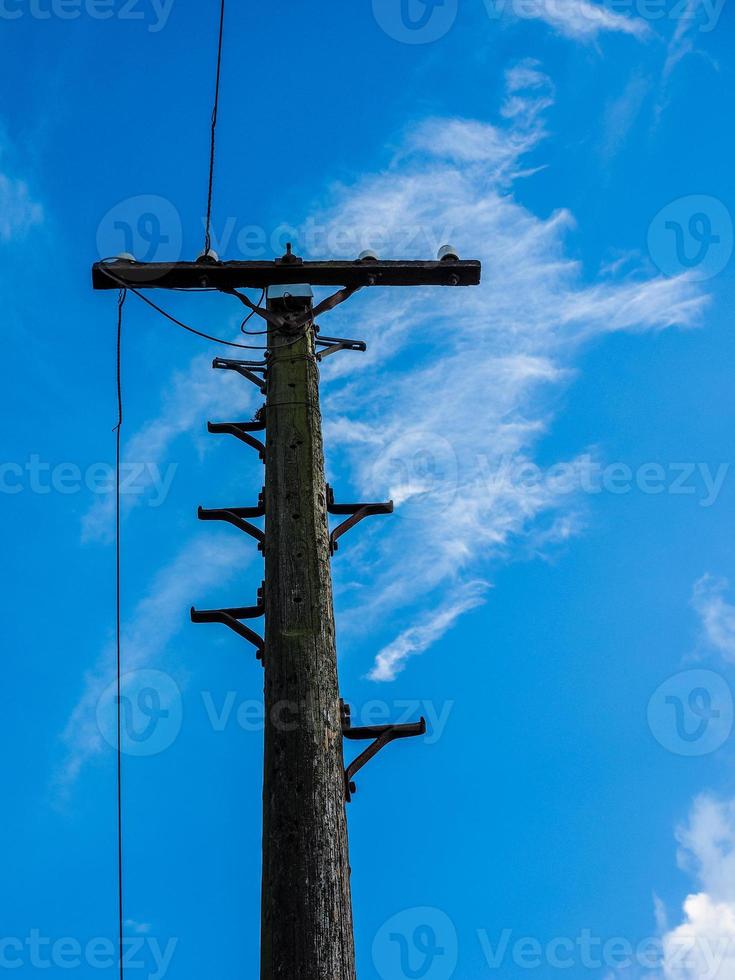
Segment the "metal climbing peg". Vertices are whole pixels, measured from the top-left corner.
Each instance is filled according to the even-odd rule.
[[[369,726],[353,728],[351,722],[351,707],[340,699],[341,722],[343,738],[349,740],[373,740],[371,745],[360,754],[345,770],[345,791],[346,801],[350,802],[357,789],[353,779],[357,772],[383,748],[391,742],[400,739],[420,736],[426,733],[426,720],[422,717],[417,723],[398,725]]]
[[[382,503],[335,504],[333,489],[327,484],[327,510],[330,515],[350,515],[348,519],[336,527],[330,534],[330,550],[332,555],[337,551],[339,538],[365,518],[370,516],[391,514],[395,511],[393,501]]]

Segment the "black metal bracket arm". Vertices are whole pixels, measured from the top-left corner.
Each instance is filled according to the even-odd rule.
[[[343,738],[349,740],[373,740],[370,746],[361,753],[345,770],[345,787],[346,801],[350,802],[356,791],[356,786],[353,779],[357,772],[361,769],[390,742],[405,738],[421,736],[426,733],[426,720],[422,717],[418,723],[399,725],[370,726],[353,728],[351,724],[351,707],[340,700],[341,720]]]
[[[317,346],[324,348],[317,351],[316,358],[319,361],[339,351],[344,350],[362,352],[367,351],[367,346],[365,342],[333,337],[321,336],[317,336],[315,342]]]
[[[350,515],[348,519],[336,527],[330,534],[330,549],[332,556],[338,549],[338,539],[355,526],[366,517],[380,515],[392,514],[394,510],[393,500],[385,503],[370,503],[336,504],[334,500],[334,492],[331,486],[327,486],[327,510],[330,515]]]
[[[238,299],[255,314],[278,329],[289,327],[292,331],[297,331],[309,323],[313,323],[320,314],[330,311],[348,299],[356,292],[363,287],[364,283],[353,283],[346,286],[312,308],[311,302],[303,311],[294,311],[282,316],[268,308],[263,308],[254,303],[246,296],[233,288],[219,286],[221,291]],[[276,260],[276,265],[281,267],[296,266],[303,266],[303,260],[293,254],[289,242],[286,253],[281,260]]]
[[[263,591],[262,586],[258,591],[258,605],[254,607],[242,607],[212,610],[197,610],[192,607],[191,612],[191,622],[196,623],[219,623],[227,626],[244,639],[257,648],[257,659],[264,661],[265,644],[263,639],[241,621],[263,617],[265,610],[263,599]]]
[[[248,422],[208,423],[208,432],[212,434],[231,434],[250,447],[256,449],[261,460],[265,461],[265,456],[266,448],[264,443],[249,434],[251,432],[265,431],[266,426],[265,422],[258,421],[256,422]]]
[[[262,394],[266,394],[266,381],[267,363],[263,361],[236,360],[217,357],[213,361],[212,367],[215,369],[230,370],[237,372],[258,387]]]
[[[265,534],[261,529],[249,522],[248,518],[257,518],[265,516],[264,492],[260,491],[258,507],[239,507],[210,509],[198,508],[198,518],[203,521],[223,521],[231,524],[252,537],[258,542],[258,551],[264,552]]]

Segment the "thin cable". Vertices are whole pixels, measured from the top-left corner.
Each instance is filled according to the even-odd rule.
[[[204,253],[208,254],[211,248],[211,221],[216,142],[216,132],[219,102],[224,24],[225,0],[221,0],[218,47],[214,102],[213,107],[211,125],[211,135],[208,190],[207,212],[206,219]]]
[[[245,329],[246,325],[255,314],[256,310],[253,309],[243,320],[240,326],[240,329],[243,334],[251,336],[262,335],[267,335],[269,330],[254,331]],[[267,289],[264,287],[262,290],[261,295],[256,304],[257,306],[261,306],[266,296]]]
[[[198,330],[182,322],[156,304],[136,288],[126,283],[107,268],[102,266],[106,275],[110,277],[122,289],[127,289],[165,318],[181,328],[204,339],[227,346],[242,349],[263,351],[280,349],[292,346],[299,341],[306,335],[306,330],[292,340],[286,343],[273,346],[265,345],[247,345],[225,340]],[[307,329],[312,321],[306,323]]]
[[[121,433],[123,421],[122,370],[122,338],[123,308],[126,298],[126,289],[122,288],[118,296],[117,337],[117,368],[116,372],[118,415],[118,421],[115,428],[116,436],[116,635],[117,753],[117,820],[118,896],[119,965],[120,980],[124,980],[124,965],[123,858],[122,774],[121,673],[121,477]]]

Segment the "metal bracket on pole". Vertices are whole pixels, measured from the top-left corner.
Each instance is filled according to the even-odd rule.
[[[305,310],[286,312],[284,316],[274,311],[272,307],[262,308],[250,301],[248,297],[238,292],[235,288],[224,286],[219,287],[221,291],[238,299],[255,314],[281,331],[287,327],[296,332],[308,323],[314,323],[315,318],[322,313],[329,312],[348,299],[368,282],[358,282],[345,286],[313,308],[310,303]],[[302,267],[304,263],[301,258],[293,255],[292,246],[288,243],[286,253],[280,260],[276,260],[275,267],[288,268],[294,266]],[[271,286],[282,287],[292,284],[277,277],[265,287]],[[375,283],[369,279],[370,285]]]
[[[263,588],[258,589],[258,605],[254,607],[242,607],[212,610],[197,610],[192,607],[191,612],[191,622],[196,623],[219,623],[227,626],[243,638],[255,646],[257,651],[257,658],[262,662],[264,658],[265,644],[263,638],[257,634],[243,623],[242,620],[260,618],[266,613],[263,601]]]
[[[266,394],[266,381],[267,363],[264,361],[255,361],[227,359],[218,357],[213,360],[212,368],[216,369],[231,370],[236,372],[250,381],[258,387],[262,394]]]
[[[341,350],[364,352],[368,349],[365,342],[333,337],[321,336],[315,337],[315,344],[324,348],[318,351],[316,355],[317,361],[321,361],[325,358]]]
[[[249,522],[248,518],[257,518],[265,516],[264,491],[261,491],[257,507],[239,507],[210,509],[198,508],[198,518],[203,521],[223,521],[231,524],[254,538],[258,543],[258,551],[264,552],[265,534],[261,529]]]
[[[264,421],[257,421],[251,422],[208,423],[208,432],[212,434],[231,434],[250,447],[256,449],[261,460],[265,461],[265,454],[266,448],[263,442],[249,435],[250,432],[265,431],[266,425]]]
[[[333,490],[328,484],[327,489],[327,510],[330,515],[351,515],[348,520],[337,526],[330,534],[330,551],[333,556],[338,549],[338,539],[366,517],[370,516],[391,514],[395,511],[393,501],[382,503],[335,504]]]
[[[370,726],[355,728],[351,728],[351,707],[341,700],[340,705],[342,730],[343,738],[349,740],[373,740],[371,745],[360,754],[345,770],[345,787],[346,801],[350,802],[356,791],[356,786],[353,779],[357,772],[383,748],[391,742],[400,739],[420,736],[426,733],[426,720],[422,717],[418,723],[399,725]]]

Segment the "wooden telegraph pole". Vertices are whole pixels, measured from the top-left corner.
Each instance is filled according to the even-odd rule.
[[[371,256],[356,262],[303,262],[289,250],[276,262],[137,263],[126,259],[96,264],[92,280],[97,289],[181,289],[216,288],[236,298],[268,323],[268,348],[264,361],[214,359],[214,368],[235,370],[265,393],[265,404],[252,422],[209,423],[210,432],[231,434],[258,451],[265,462],[265,487],[256,506],[199,511],[202,520],[225,520],[257,540],[265,558],[265,581],[255,606],[192,612],[194,622],[222,622],[255,647],[265,669],[265,736],[261,958],[261,980],[356,980],[345,803],[355,793],[353,775],[391,741],[424,733],[425,724],[352,727],[349,708],[340,701],[330,563],[342,535],[366,516],[392,512],[392,504],[337,504],[325,480],[319,393],[319,361],[338,350],[365,350],[364,343],[322,336],[315,320],[365,286],[468,286],[480,283],[480,262],[462,262],[447,248],[436,262],[381,262]],[[371,742],[345,769],[342,749],[344,740]],[[259,288],[268,290],[267,306],[257,307],[236,288]],[[311,286],[338,286],[341,290],[313,308]],[[245,621],[265,616],[265,637],[258,636]],[[330,532],[328,514],[348,518]],[[264,531],[250,522],[263,516]],[[265,431],[265,444],[251,433]]]
[[[271,327],[266,407],[265,562],[266,652],[261,979],[301,977],[355,979],[355,969],[342,745],[323,446],[319,400],[319,376],[313,330],[297,327],[297,336],[288,328]],[[269,308],[280,311],[310,309],[310,297],[269,300]]]

